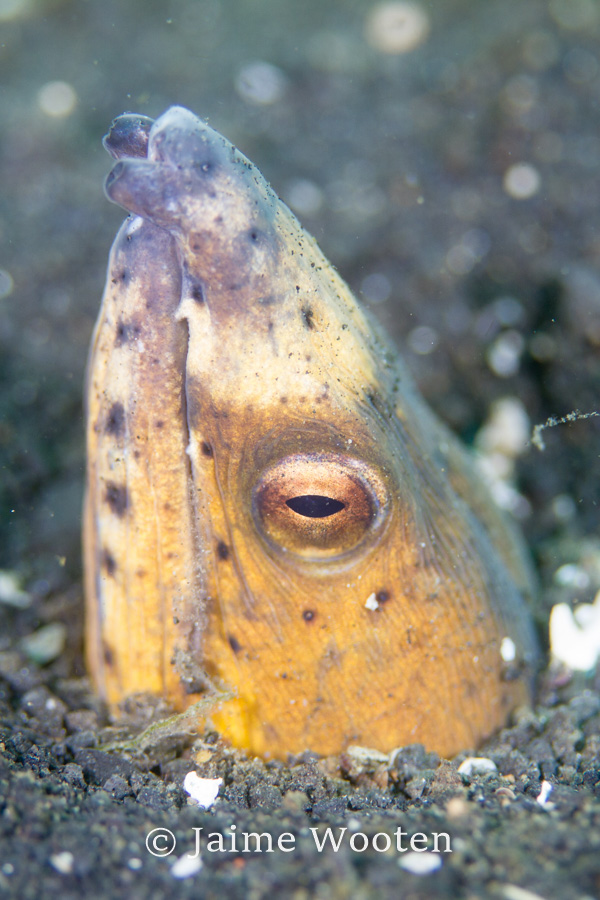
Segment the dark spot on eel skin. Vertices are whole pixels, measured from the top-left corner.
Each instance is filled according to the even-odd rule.
[[[193,300],[200,304],[204,304],[205,302],[204,290],[201,284],[194,284],[191,289],[190,294]]]
[[[112,648],[107,644],[103,642],[103,653],[104,661],[107,666],[112,667],[114,663],[114,654]]]
[[[115,513],[118,517],[122,517],[125,513],[128,507],[128,496],[126,487],[117,485],[113,482],[106,482],[105,500],[110,507],[112,512]]]
[[[108,413],[105,430],[107,434],[119,437],[123,434],[125,418],[125,413],[123,405],[119,402],[112,403],[112,405]]]
[[[390,418],[391,413],[386,404],[376,389],[371,389],[366,392],[366,399],[371,406],[373,407],[380,416],[386,419]]]
[[[129,273],[127,269],[123,269],[117,276],[112,279],[112,284],[116,284],[120,282],[125,284],[129,278]]]
[[[228,635],[228,641],[230,646],[234,653],[238,653],[242,649],[240,644],[236,638],[232,635]]]
[[[201,448],[202,454],[208,457],[212,457],[213,453],[212,446],[207,441],[201,441]]]
[[[155,423],[155,427],[160,430],[161,429],[164,427],[164,421],[162,420],[157,420]]]
[[[126,325],[121,320],[117,325],[115,337],[115,346],[120,346],[126,342],[128,338],[128,330]]]
[[[311,307],[307,305],[304,305],[301,310],[302,317],[306,328],[312,331],[315,327],[313,319],[314,313]]]
[[[316,615],[315,611],[308,609],[303,611],[302,616],[304,620],[304,621],[309,622],[313,621],[315,619]]]
[[[139,325],[134,323],[126,323],[121,320],[118,321],[115,336],[115,346],[119,347],[140,335],[141,329]]]
[[[376,599],[379,604],[384,604],[390,599],[391,595],[387,590],[380,590],[376,595]]]
[[[106,571],[109,576],[114,576],[117,568],[117,565],[114,558],[108,549],[104,548],[102,555],[102,566]]]
[[[229,549],[227,545],[222,541],[217,542],[217,554],[220,560],[228,560],[229,556]]]

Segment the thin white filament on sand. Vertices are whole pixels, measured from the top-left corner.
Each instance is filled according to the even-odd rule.
[[[535,425],[532,432],[531,443],[537,447],[542,452],[545,448],[545,443],[541,435],[545,429],[568,423],[600,416],[600,412],[596,411],[592,411],[587,413],[582,413],[577,410],[575,410],[563,417],[556,417],[552,416],[547,419],[545,423]]]

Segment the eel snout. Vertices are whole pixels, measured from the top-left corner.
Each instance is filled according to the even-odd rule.
[[[128,114],[115,119],[103,144],[118,161],[106,179],[105,192],[111,201],[169,231],[183,240],[186,248],[193,255],[219,252],[221,257],[241,235],[263,233],[273,199],[264,179],[242,154],[209,126],[181,107],[172,107],[155,121]]]

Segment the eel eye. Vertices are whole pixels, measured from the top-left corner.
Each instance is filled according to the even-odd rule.
[[[382,522],[387,506],[387,494],[381,478],[371,466],[358,459],[331,453],[316,454],[296,454],[280,460],[262,474],[253,491],[252,510],[257,528],[272,546],[311,560],[337,558],[353,550]]]

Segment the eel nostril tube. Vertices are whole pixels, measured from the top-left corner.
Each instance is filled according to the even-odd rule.
[[[103,139],[103,145],[113,158],[118,159],[124,157],[147,157],[149,135],[153,120],[148,117],[130,114],[125,114],[116,118],[111,125],[108,133]]]

